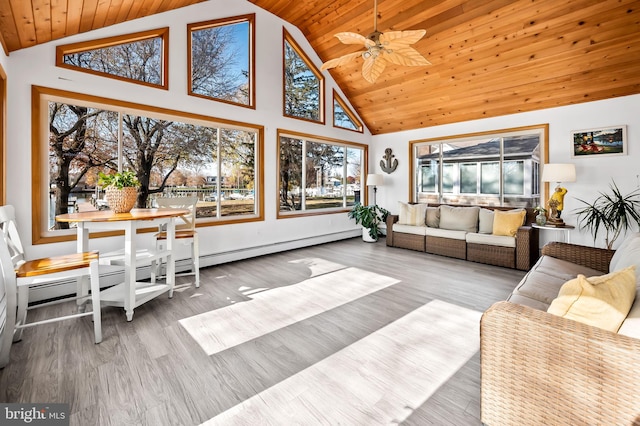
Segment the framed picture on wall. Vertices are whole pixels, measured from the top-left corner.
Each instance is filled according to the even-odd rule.
[[[618,155],[627,155],[627,144],[626,125],[617,126],[589,129],[573,131],[571,133],[573,146],[572,157],[588,157]]]

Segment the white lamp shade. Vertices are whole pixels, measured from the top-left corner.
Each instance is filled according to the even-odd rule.
[[[542,174],[542,182],[576,182],[576,172],[574,164],[558,164],[544,164]]]
[[[366,185],[369,186],[379,186],[383,184],[384,178],[383,180],[383,175],[379,174],[368,174],[367,176]]]

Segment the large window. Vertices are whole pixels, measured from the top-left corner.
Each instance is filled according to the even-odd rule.
[[[263,130],[261,126],[226,121],[222,122],[210,117],[200,116],[70,93],[34,87],[34,99],[38,100],[34,113],[34,137],[33,148],[36,161],[34,170],[42,171],[42,175],[34,175],[34,205],[42,206],[41,211],[37,212],[34,225],[34,242],[46,235],[51,235],[68,225],[54,222],[55,215],[75,211],[99,210],[104,207],[102,188],[97,185],[97,173],[125,169],[134,171],[141,183],[136,207],[152,207],[157,196],[198,195],[197,216],[205,222],[230,222],[260,220],[263,216],[261,155]]]
[[[56,46],[56,65],[62,67],[141,84],[168,89],[168,28],[161,29],[71,44]]]
[[[534,206],[538,204],[540,199],[539,166],[541,160],[541,149],[546,146],[547,126],[514,129],[470,135],[463,135],[411,142],[413,176],[411,186],[414,201],[428,203],[477,204],[481,205]]]
[[[298,45],[290,34],[284,29],[283,69],[284,107],[283,114],[289,117],[312,121],[324,124],[324,78],[321,73]]]
[[[188,36],[189,94],[248,107],[255,107],[254,70],[254,27],[255,15],[252,14],[219,20],[188,24]]]
[[[358,144],[344,142],[313,136],[284,131],[278,131],[279,171],[279,217],[300,213],[317,213],[341,211],[354,204],[361,201],[361,184],[366,155],[366,146]]]

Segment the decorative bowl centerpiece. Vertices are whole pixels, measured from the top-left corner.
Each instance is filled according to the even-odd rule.
[[[137,190],[140,184],[134,172],[130,171],[126,171],[108,175],[100,172],[98,182],[105,190],[105,197],[110,209],[116,213],[128,213],[135,205],[137,198]]]

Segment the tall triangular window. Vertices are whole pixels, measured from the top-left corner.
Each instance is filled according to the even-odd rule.
[[[333,123],[334,127],[342,128],[355,131],[362,133],[363,131],[363,125],[354,112],[349,107],[346,103],[338,94],[334,89],[333,94]]]
[[[324,79],[321,73],[286,30],[284,30],[283,68],[284,90],[284,103],[283,114],[289,117],[324,123]]]
[[[166,89],[168,88],[168,28],[160,29],[77,43],[57,46],[56,51],[56,65],[62,67],[145,85]]]

